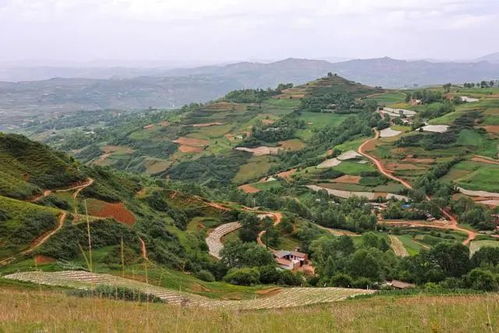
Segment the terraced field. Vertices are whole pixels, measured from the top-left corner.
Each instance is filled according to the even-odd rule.
[[[221,307],[236,310],[246,310],[269,309],[297,307],[315,304],[330,303],[343,300],[356,295],[373,294],[373,290],[341,288],[286,288],[274,290],[271,295],[250,300],[232,301],[215,300],[200,296],[171,290],[132,280],[106,274],[99,274],[82,271],[62,271],[58,272],[24,272],[7,275],[5,278],[14,280],[31,282],[44,285],[59,286],[81,289],[90,289],[98,285],[105,285],[129,288],[155,295],[170,304],[179,304],[191,306],[210,307]]]

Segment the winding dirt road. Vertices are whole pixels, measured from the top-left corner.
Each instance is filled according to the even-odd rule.
[[[16,255],[6,258],[0,261],[0,266],[4,266],[16,260],[18,256],[26,255],[31,253],[37,248],[44,244],[47,241],[63,227],[68,214],[66,211],[62,211],[58,219],[56,228],[47,232],[43,234],[33,241],[27,249],[22,251]],[[94,179],[88,178],[84,183],[73,186],[65,189],[53,190],[44,190],[42,194],[33,199],[27,201],[31,202],[35,202],[55,192],[64,192],[68,191],[77,190],[73,194],[73,199],[77,200],[76,199],[79,193],[84,189],[94,183]]]
[[[458,222],[455,217],[444,209],[440,208],[441,213],[449,220],[449,224],[426,224],[418,222],[404,221],[397,221],[399,222],[392,221],[388,222],[384,221],[378,221],[379,223],[390,224],[396,224],[414,227],[424,227],[455,230],[463,232],[467,234],[467,238],[463,242],[464,245],[468,245],[477,236],[476,232],[458,226]],[[372,155],[371,155],[365,150],[369,145],[379,139],[379,131],[375,128],[375,137],[364,141],[358,148],[358,153],[364,156],[374,163],[380,173],[393,180],[400,183],[408,189],[413,189],[412,185],[406,181],[394,175],[383,166],[382,162]],[[429,201],[432,199],[428,196],[425,197]]]

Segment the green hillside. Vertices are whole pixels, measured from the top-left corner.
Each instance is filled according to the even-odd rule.
[[[379,290],[394,289],[400,280],[417,290],[407,292],[468,293],[498,290],[498,249],[494,216],[499,212],[495,203],[497,159],[497,134],[494,124],[496,96],[457,86],[398,91],[368,87],[332,74],[298,87],[283,83],[275,89],[246,89],[234,91],[211,103],[189,105],[175,111],[149,110],[138,115],[99,112],[93,124],[77,115],[37,125],[29,129],[30,137],[45,141],[53,149],[18,135],[1,135],[2,172],[8,175],[0,195],[0,273],[6,286],[55,285],[69,293],[83,297],[141,298],[198,306],[264,309],[331,302]],[[477,100],[466,104],[455,96],[476,96]],[[474,190],[491,191],[477,196]]]

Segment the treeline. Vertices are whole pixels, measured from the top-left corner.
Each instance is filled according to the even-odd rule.
[[[327,235],[313,241],[310,246],[318,274],[315,284],[322,286],[370,288],[380,288],[383,281],[395,279],[411,282],[430,288],[456,289],[463,288],[469,288],[478,290],[495,291],[499,290],[499,276],[497,268],[499,263],[499,248],[482,248],[471,257],[467,247],[461,244],[446,242],[437,243],[431,250],[422,250],[418,255],[400,258],[395,256],[389,249],[389,245],[385,239],[372,233],[367,233],[362,236],[360,244],[356,246],[350,237],[345,236],[337,237]]]
[[[235,103],[260,103],[264,100],[273,96],[281,94],[284,89],[292,88],[294,84],[290,83],[285,84],[279,84],[276,89],[267,88],[269,89],[248,89],[236,90],[232,91],[225,95],[224,100]]]
[[[306,125],[304,121],[297,118],[294,114],[283,118],[271,124],[266,124],[259,122],[253,126],[252,135],[244,140],[239,146],[252,147],[267,143],[273,143],[294,138],[297,130],[304,129]]]

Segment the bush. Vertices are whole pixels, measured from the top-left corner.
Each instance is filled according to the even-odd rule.
[[[99,285],[93,290],[72,290],[67,293],[72,296],[83,297],[94,297],[109,298],[115,300],[119,300],[139,302],[164,303],[164,301],[158,297],[154,295],[150,294],[137,290],[123,287],[116,287],[105,285]]]
[[[348,275],[343,273],[338,273],[334,275],[333,275],[330,280],[330,285],[336,287],[351,287],[353,284],[352,278]]]
[[[224,278],[224,281],[228,282],[232,284],[241,285],[249,285],[258,284],[260,280],[260,271],[256,268],[242,268],[240,269],[232,269],[228,272]]]
[[[197,272],[196,277],[204,281],[211,282],[215,281],[215,277],[214,276],[210,271],[204,270],[199,270],[201,271]]]
[[[498,291],[499,289],[497,278],[492,272],[478,268],[476,268],[467,274],[466,278],[466,282],[469,287],[476,290],[493,291]]]

